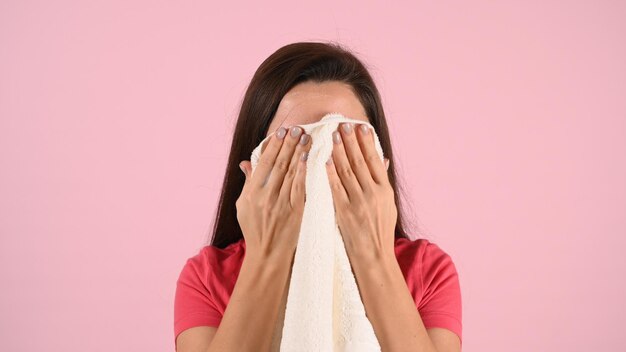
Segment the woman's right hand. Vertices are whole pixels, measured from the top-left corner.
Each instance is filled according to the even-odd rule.
[[[311,138],[298,126],[292,127],[290,132],[282,125],[262,147],[260,158],[252,176],[250,161],[244,160],[239,164],[246,177],[242,191],[236,203],[237,216],[246,244],[246,255],[259,256],[266,258],[293,258],[298,240],[304,207],[305,197],[305,185],[306,163],[302,158],[307,156],[311,145]]]

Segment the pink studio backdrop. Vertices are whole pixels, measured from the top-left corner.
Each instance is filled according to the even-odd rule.
[[[626,4],[619,1],[422,2],[409,5],[318,2],[303,6],[288,2],[238,4],[179,1],[1,1],[0,8],[0,340],[4,351],[173,351],[173,306],[175,283],[184,262],[207,242],[221,184],[232,130],[246,85],[259,64],[278,47],[294,41],[333,40],[347,45],[368,64],[380,88],[390,123],[399,171],[408,189],[415,225],[413,235],[430,239],[451,255],[459,272],[463,297],[464,351],[623,351],[626,340],[626,280],[626,159]]]

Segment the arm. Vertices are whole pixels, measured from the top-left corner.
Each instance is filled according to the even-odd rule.
[[[255,351],[268,350],[273,336],[278,314],[285,306],[288,280],[291,273],[291,260],[288,256],[278,259],[256,256],[252,252],[248,252],[244,257],[240,271],[228,304],[218,327],[208,326],[194,326],[181,332],[176,341],[176,352],[248,351]]]
[[[296,248],[305,202],[306,157],[311,146],[311,141],[300,127],[292,126],[289,138],[285,138],[288,130],[282,125],[269,141],[261,155],[253,175],[250,161],[241,161],[239,165],[245,175],[245,182],[241,193],[235,204],[237,218],[246,242],[246,252],[236,281],[217,330],[211,340],[207,342],[209,333],[205,332],[200,340],[193,341],[199,343],[210,344],[208,348],[193,350],[206,352],[221,351],[261,351],[269,349],[278,342],[277,322],[282,322],[278,316],[285,310],[291,268]]]
[[[253,256],[252,253],[247,253],[243,261],[241,269],[230,299],[221,322],[210,344],[208,352],[219,351],[260,351],[269,350],[280,310],[285,308],[285,294],[291,272],[291,262],[293,257],[274,259],[262,256]]]
[[[459,338],[449,330],[440,328],[426,329],[407,286],[396,258],[388,256],[381,258],[376,264],[355,258],[351,258],[356,280],[362,297],[368,318],[371,322],[381,346],[382,351],[461,352]]]
[[[396,224],[398,217],[394,189],[388,177],[387,163],[381,162],[381,156],[375,147],[375,135],[366,124],[362,124],[356,129],[349,123],[341,123],[341,128],[333,132],[333,152],[326,164],[327,173],[332,192],[337,221],[365,308],[383,351],[403,351],[448,352],[460,351],[460,339],[450,330],[438,328],[426,330],[419,312],[414,303],[405,281],[400,267],[396,260],[393,246]],[[360,133],[352,133],[357,129]]]

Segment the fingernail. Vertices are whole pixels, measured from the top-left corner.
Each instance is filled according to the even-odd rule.
[[[306,161],[308,157],[308,152],[304,151],[303,153],[302,151],[301,158],[299,158],[303,161]]]
[[[305,145],[306,145],[310,137],[308,136],[310,135],[304,134],[303,134],[300,139],[300,144]]]
[[[326,163],[327,165],[331,165],[333,163],[332,156],[332,154],[327,161]]]
[[[287,130],[283,127],[281,126],[277,131],[277,133],[276,134],[279,139],[283,139],[286,134]]]
[[[369,132],[369,127],[367,125],[363,124],[361,124],[360,128],[363,134],[368,134]]]
[[[298,137],[300,134],[302,130],[301,131],[300,127],[295,126],[291,128],[291,136],[294,138]]]
[[[347,134],[351,133],[352,129],[352,124],[350,123],[343,123],[342,125],[344,132],[348,133]]]
[[[333,135],[333,141],[335,144],[339,144],[341,141],[341,139],[339,131],[334,131],[332,135]]]

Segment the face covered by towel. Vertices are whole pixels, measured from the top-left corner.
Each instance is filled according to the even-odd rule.
[[[374,137],[375,147],[382,161],[384,157],[378,137],[374,129],[369,122],[349,118],[337,113],[328,113],[318,122],[309,124],[299,125],[313,139],[306,164],[305,203],[302,221],[289,284],[285,310],[281,311],[273,338],[272,351],[304,352],[333,351],[350,351],[359,352],[380,351],[380,346],[365,311],[336,220],[331,188],[328,179],[325,163],[332,154],[333,146],[332,135],[340,123],[348,122],[367,125]],[[273,133],[265,138],[253,151],[250,159],[253,173],[257,166],[264,143],[272,137]]]

